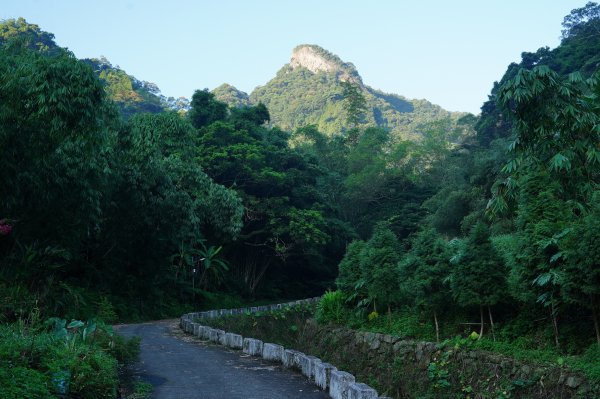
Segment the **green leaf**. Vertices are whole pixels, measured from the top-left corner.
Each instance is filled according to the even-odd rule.
[[[78,320],[72,320],[67,326],[66,328],[68,329],[77,328],[83,327],[85,325],[82,321]]]
[[[556,170],[570,170],[571,168],[571,163],[569,159],[569,158],[560,153],[555,154],[550,161],[550,163],[551,169]]]

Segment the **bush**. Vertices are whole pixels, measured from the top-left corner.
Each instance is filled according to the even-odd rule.
[[[107,297],[103,296],[98,303],[98,307],[97,314],[98,319],[108,324],[112,324],[117,322],[118,318],[117,314],[113,305]]]
[[[300,305],[286,306],[281,310],[226,316],[210,319],[203,319],[198,322],[230,332],[236,333],[246,337],[256,337],[262,339],[266,342],[272,342],[287,347],[295,347],[306,323],[306,320],[313,317],[315,310],[315,305]]]
[[[336,291],[329,291],[325,293],[317,305],[317,309],[315,315],[315,319],[321,324],[327,323],[344,324],[348,317],[348,311],[345,306],[346,297],[342,291],[338,290]]]
[[[89,399],[115,398],[118,383],[117,366],[117,361],[107,354],[100,350],[94,350],[90,351],[82,348],[77,354],[77,358],[72,361],[70,365],[70,369],[72,373],[71,388],[71,394],[84,398]]]
[[[90,321],[86,323],[75,321],[67,324],[65,320],[53,318],[47,323],[53,327],[52,331],[48,331],[40,324],[19,322],[11,325],[0,326],[0,398],[52,398],[61,391],[69,393],[69,397],[92,399],[115,398],[118,384],[118,364],[134,360],[139,352],[139,338],[127,339],[113,335],[110,327]]]
[[[141,337],[136,337],[126,338],[119,335],[114,335],[112,338],[112,343],[109,347],[109,353],[121,364],[128,364],[133,362],[137,360],[139,356],[140,351],[140,347]]]
[[[581,357],[571,361],[571,365],[576,369],[583,371],[594,384],[600,385],[600,344],[594,343],[587,349]]]
[[[0,364],[0,397],[8,399],[27,398],[33,399],[52,398],[53,396],[49,391],[50,382],[48,378],[44,373],[21,366],[12,367],[5,364]]]

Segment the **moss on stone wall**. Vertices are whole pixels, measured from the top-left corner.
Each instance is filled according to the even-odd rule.
[[[397,398],[435,398],[554,399],[587,398],[592,399],[600,397],[600,390],[590,385],[583,375],[555,365],[521,361],[491,352],[475,350],[469,340],[454,341],[439,345],[429,342],[406,340],[389,335],[320,325],[310,318],[310,311],[295,312],[289,310],[281,312],[245,315],[203,320],[207,324],[242,335],[280,344],[315,356],[355,375],[358,380],[366,382],[383,394]]]

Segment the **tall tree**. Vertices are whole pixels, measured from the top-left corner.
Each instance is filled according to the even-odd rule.
[[[339,271],[338,276],[336,280],[336,284],[338,288],[349,296],[356,294],[358,289],[357,286],[361,278],[361,271],[360,264],[361,254],[365,247],[365,242],[361,240],[353,240],[348,246],[345,254],[338,267]]]
[[[67,305],[56,300],[63,295],[70,296],[73,276],[85,274],[89,266],[88,257],[92,241],[102,222],[102,209],[110,174],[110,148],[114,138],[115,116],[106,98],[102,84],[98,81],[89,67],[80,62],[70,53],[45,54],[18,46],[0,47],[0,177],[0,197],[0,216],[15,220],[11,240],[13,245],[3,246],[0,250],[3,277],[15,284],[25,283],[34,294],[39,294],[40,306],[59,307],[61,311]]]
[[[227,104],[220,102],[215,99],[213,94],[206,89],[203,90],[196,90],[192,97],[188,116],[194,127],[199,128],[210,125],[212,123],[217,121],[224,120],[227,116]]]
[[[456,257],[456,263],[451,275],[451,286],[453,294],[460,306],[467,307],[478,307],[480,312],[480,338],[484,334],[484,308],[487,308],[491,328],[494,335],[494,325],[491,307],[495,305],[506,295],[507,287],[506,281],[507,275],[505,264],[496,251],[491,242],[488,226],[484,222],[479,222],[474,226],[467,239],[463,253]]]
[[[567,239],[562,254],[564,271],[561,287],[561,294],[566,302],[578,305],[588,310],[591,316],[595,332],[597,342],[600,346],[600,324],[599,320],[600,304],[600,198],[595,192],[590,211],[574,226],[572,232]]]
[[[600,28],[600,5],[595,2],[588,2],[584,7],[573,9],[564,19],[562,25],[563,26],[562,35],[563,39],[579,34],[594,21]]]
[[[447,306],[452,297],[448,281],[450,274],[450,255],[448,247],[444,239],[434,229],[429,227],[422,230],[413,237],[411,251],[399,262],[399,283],[405,298],[410,298],[411,302],[419,308],[423,308],[433,314],[436,332],[436,338],[438,342],[440,337],[438,316],[439,312]]]
[[[364,121],[367,108],[366,101],[359,85],[348,81],[344,81],[340,83],[342,87],[343,106],[346,113],[346,120],[351,129],[357,128],[359,124]]]
[[[600,150],[597,145],[600,140],[600,132],[597,128],[600,121],[598,73],[586,81],[578,72],[563,78],[545,66],[538,66],[530,70],[520,70],[513,79],[507,82],[500,91],[500,99],[506,110],[512,115],[515,127],[515,135],[509,147],[513,157],[503,169],[509,177],[494,187],[494,196],[488,207],[494,213],[508,209],[511,199],[518,199],[518,228],[525,244],[521,255],[525,269],[521,272],[538,290],[538,300],[550,306],[555,336],[555,342],[558,347],[557,305],[561,302],[560,288],[565,280],[565,254],[561,249],[573,231],[573,223],[590,209],[599,180],[600,172]],[[570,279],[577,279],[576,275],[571,275]],[[577,268],[569,270],[576,273]]]
[[[513,157],[503,169],[511,177],[496,186],[494,199],[490,204],[490,209],[496,213],[508,209],[506,199],[515,196],[519,173],[523,171],[534,170],[547,171],[553,180],[558,182],[563,197],[583,205],[595,189],[600,169],[600,150],[596,145],[600,140],[600,132],[596,127],[600,121],[598,96],[600,89],[597,76],[585,81],[579,73],[574,73],[564,79],[545,66],[539,66],[530,71],[521,69],[515,78],[504,85],[500,93],[501,102],[513,117],[515,126],[515,135],[509,145]]]
[[[317,180],[323,173],[312,157],[306,156],[300,151],[290,148],[288,142],[289,134],[276,128],[270,128],[264,124],[268,119],[268,112],[262,104],[255,107],[243,107],[233,110],[230,117],[224,121],[218,121],[198,130],[200,155],[197,159],[210,176],[220,183],[235,188],[243,199],[245,208],[244,225],[239,238],[234,245],[224,250],[225,255],[231,260],[232,270],[248,295],[254,295],[260,284],[273,278],[300,283],[316,275],[333,280],[333,271],[324,261],[331,251],[339,257],[349,231],[330,213],[321,193],[315,189]]]
[[[537,301],[550,309],[550,317],[552,321],[556,346],[559,346],[559,340],[557,316],[561,301],[560,292],[560,287],[562,283],[564,262],[562,251],[563,241],[570,231],[569,225],[575,216],[571,207],[562,197],[560,184],[552,179],[548,173],[540,172],[536,173],[532,171],[529,175],[524,176],[520,180],[519,202],[517,212],[517,224],[519,243],[517,255],[517,275],[523,282],[520,289],[526,292],[532,292]],[[524,292],[520,292],[517,296],[523,296]]]
[[[368,296],[372,303],[375,311],[378,305],[387,307],[390,314],[392,304],[396,303],[398,298],[398,289],[397,264],[400,258],[400,245],[398,240],[394,233],[384,224],[381,224],[376,227],[372,236],[366,244],[360,256],[361,278],[364,282],[367,290]]]

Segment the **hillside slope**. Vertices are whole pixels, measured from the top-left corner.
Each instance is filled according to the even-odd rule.
[[[339,57],[316,45],[300,45],[293,50],[290,61],[277,72],[276,76],[264,85],[256,88],[248,97],[251,104],[264,103],[270,111],[271,123],[289,131],[308,125],[316,125],[319,130],[329,135],[339,134],[349,128],[343,105],[342,82],[349,82],[357,86],[366,100],[367,110],[363,125],[388,128],[396,139],[418,139],[429,129],[431,122],[442,121],[449,122],[446,127],[453,131],[457,120],[467,114],[450,112],[425,100],[408,99],[399,95],[385,93],[365,85],[353,64],[342,61]],[[246,94],[228,85],[223,85],[213,91],[217,99],[238,107],[240,98],[246,99]],[[459,134],[469,134],[463,131]]]
[[[189,107],[189,101],[184,98],[168,98],[162,95],[156,84],[140,80],[128,74],[118,66],[114,66],[104,57],[84,59],[84,62],[90,65],[96,75],[106,84],[105,88],[110,98],[114,102],[122,116],[128,118],[135,114],[144,112],[157,113],[170,109],[178,111],[185,110]],[[42,31],[38,25],[29,23],[23,18],[0,21],[0,45],[7,43],[32,49],[49,56],[56,55],[69,50],[60,46],[55,42],[53,33]]]

